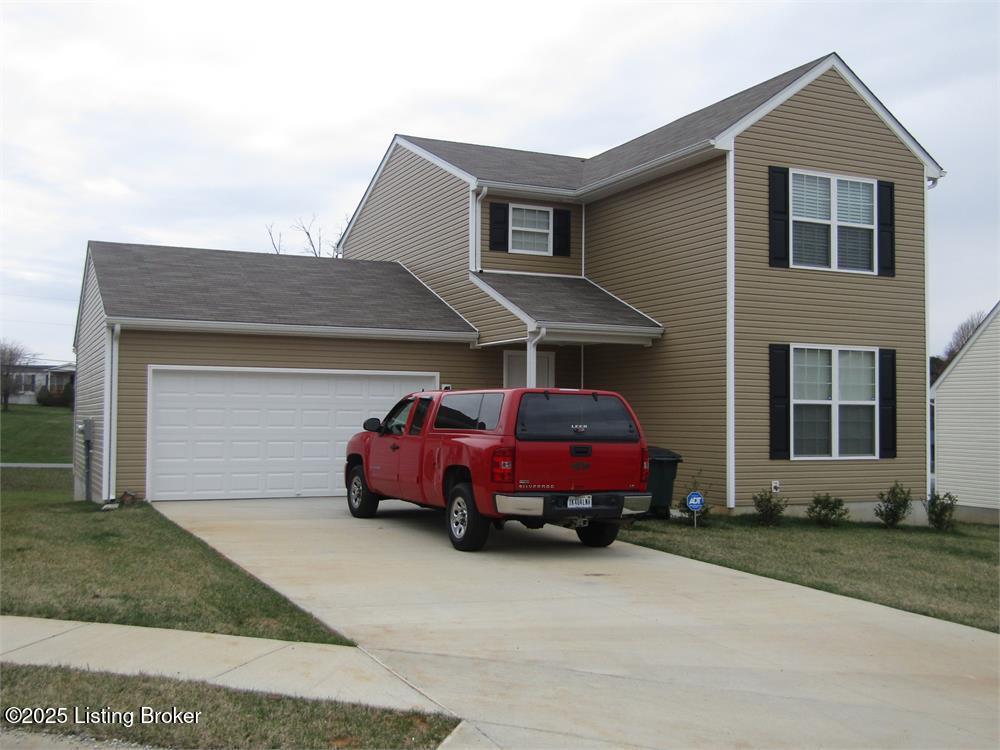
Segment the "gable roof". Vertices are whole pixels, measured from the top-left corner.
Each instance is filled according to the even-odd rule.
[[[861,81],[835,52],[792,69],[591,158],[584,158],[401,135],[395,138],[405,146],[409,144],[480,182],[560,191],[582,197],[601,186],[662,163],[688,155],[697,148],[731,150],[734,137],[827,70],[836,69],[923,163],[932,179],[943,176],[944,170]]]
[[[392,262],[356,260],[90,241],[88,248],[109,322],[188,323],[221,330],[274,328],[276,332],[328,334],[344,331],[364,336],[391,333],[406,337],[475,341],[478,332],[400,264]]]
[[[1000,311],[1000,301],[998,301],[981,322],[959,350],[945,369],[937,379],[931,386],[930,393],[931,398],[935,397],[938,388],[946,379],[965,355],[974,345],[981,335],[994,321]]]
[[[485,272],[473,276],[480,284],[485,284],[520,313],[541,327],[580,326],[607,328],[625,327],[639,329],[647,335],[658,336],[663,329],[657,322],[614,296],[585,277],[519,273]]]

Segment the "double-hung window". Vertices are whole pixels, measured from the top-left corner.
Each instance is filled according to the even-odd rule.
[[[553,255],[552,209],[517,205],[511,204],[510,209],[510,228],[509,247],[511,252],[544,255]]]
[[[872,349],[800,346],[792,346],[792,458],[873,458],[877,456],[878,436],[877,350]]]
[[[876,243],[876,181],[862,178],[839,176],[792,170],[790,178],[791,196],[791,266],[796,267],[875,273]]]

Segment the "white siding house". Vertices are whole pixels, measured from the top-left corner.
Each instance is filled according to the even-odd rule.
[[[931,389],[935,412],[935,471],[937,492],[949,492],[958,497],[960,506],[996,511],[1000,510],[1000,322],[997,304]]]

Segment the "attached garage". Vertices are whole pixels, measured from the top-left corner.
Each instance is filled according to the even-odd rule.
[[[153,366],[149,370],[149,393],[146,497],[150,500],[324,496],[344,494],[343,461],[347,442],[367,417],[383,416],[404,394],[423,389],[436,389],[439,385],[438,373],[302,370],[260,368]]]
[[[75,441],[75,477],[77,498],[111,499],[126,491],[151,500],[288,497],[342,495],[345,443],[368,416],[382,416],[405,393],[449,385],[455,388],[497,387],[502,383],[502,351],[473,349],[478,332],[399,264],[91,242],[88,251],[76,337],[79,369],[75,420],[92,424],[89,478],[83,433]]]

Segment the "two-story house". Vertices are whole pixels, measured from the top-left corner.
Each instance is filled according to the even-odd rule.
[[[150,497],[263,497],[343,491],[338,471],[322,468],[365,416],[383,409],[407,387],[525,385],[618,389],[635,407],[651,442],[684,455],[678,492],[696,479],[712,504],[746,508],[754,492],[775,482],[794,504],[826,491],[863,504],[897,479],[923,493],[927,479],[925,194],[945,172],[837,55],[831,53],[589,159],[405,136],[394,137],[340,242],[343,261],[90,243],[77,346],[91,349],[96,384],[88,403],[81,364],[77,401],[112,429],[102,432],[99,487],[105,497],[126,487]]]

